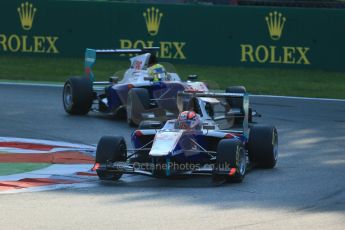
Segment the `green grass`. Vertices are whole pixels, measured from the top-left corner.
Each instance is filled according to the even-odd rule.
[[[44,168],[50,165],[51,164],[41,163],[0,163],[0,176],[27,172],[36,170]]]
[[[228,86],[235,85],[245,85],[249,93],[314,97],[337,98],[345,99],[345,72],[331,72],[315,70],[302,70],[258,68],[244,68],[224,67],[206,66],[175,64],[176,70],[184,80],[190,74],[198,74],[200,79],[209,82],[212,88],[223,89]],[[39,81],[52,82],[64,82],[69,76],[78,76],[82,75],[84,62],[83,58],[33,58],[0,56],[0,79],[13,80]],[[117,72],[123,72],[129,65],[129,61],[116,61],[107,59],[97,60],[94,71],[97,80],[105,80],[111,75]]]

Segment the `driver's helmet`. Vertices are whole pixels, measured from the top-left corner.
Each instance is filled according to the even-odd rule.
[[[198,130],[201,129],[201,123],[199,115],[198,115],[193,111],[184,111],[180,113],[176,122],[175,128],[182,129],[186,129],[191,130],[189,129],[194,129]]]
[[[165,68],[160,64],[154,64],[153,66],[149,67],[149,75],[153,77],[153,81],[155,82],[168,80],[167,78],[167,74]]]

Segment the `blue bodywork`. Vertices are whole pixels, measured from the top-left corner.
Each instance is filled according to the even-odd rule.
[[[106,50],[86,49],[85,53],[84,76],[92,82],[93,87],[98,85],[104,87],[104,94],[94,90],[96,97],[99,101],[99,107],[93,109],[101,112],[117,114],[120,110],[125,109],[127,102],[128,93],[133,88],[144,88],[148,90],[149,96],[152,103],[151,104],[153,108],[159,108],[171,113],[177,113],[176,103],[175,103],[177,92],[187,90],[185,89],[190,88],[191,82],[182,82],[176,73],[166,73],[174,76],[171,78],[173,79],[155,82],[155,81],[145,79],[145,76],[149,76],[148,71],[148,60],[151,54],[150,52],[157,51],[157,48],[140,49],[130,49]],[[143,54],[132,58],[131,59],[131,64],[130,68],[126,70],[122,80],[118,82],[101,82],[95,81],[95,76],[93,72],[93,67],[96,62],[96,54]]]
[[[107,92],[107,97],[108,101],[107,105],[111,111],[114,111],[121,106],[126,105],[127,98],[129,90],[134,87],[139,88],[144,88],[148,90],[151,99],[157,99],[163,97],[167,101],[157,101],[158,106],[164,108],[168,110],[176,110],[175,100],[177,92],[185,90],[185,86],[179,82],[165,82],[161,81],[159,82],[150,82],[147,84],[140,84],[140,86],[136,86],[132,84],[118,84],[108,87]]]
[[[159,156],[149,156],[153,163],[164,163],[167,165],[180,164],[186,166],[190,165],[191,167],[200,166],[200,167],[208,164],[212,164],[215,159],[211,153],[215,153],[217,150],[217,145],[221,139],[236,139],[241,141],[245,146],[247,139],[243,133],[229,135],[229,133],[213,130],[215,131],[191,130],[184,130],[181,136],[177,140],[177,144],[171,149],[167,155]],[[160,130],[137,130],[133,132],[131,138],[132,144],[135,149],[148,148],[152,148],[152,144],[164,144],[155,139],[156,134],[159,132],[180,132],[180,130],[164,130],[164,128]],[[165,176],[170,176],[177,173],[172,170],[171,167],[165,167]],[[148,150],[146,154],[151,155]],[[145,132],[144,136],[142,132]],[[149,142],[153,140],[153,143]]]
[[[194,175],[211,175],[215,181],[225,181],[229,179],[241,182],[247,170],[257,165],[269,168],[274,167],[277,159],[277,133],[275,127],[267,126],[251,126],[250,130],[248,126],[249,102],[248,93],[202,93],[185,91],[177,94],[177,106],[181,112],[178,118],[169,120],[161,127],[160,121],[149,121],[142,123],[138,130],[134,131],[131,136],[132,148],[123,149],[123,152],[117,152],[114,156],[118,158],[112,158],[107,152],[96,154],[100,158],[97,172],[100,178],[107,179],[104,175],[113,176],[116,181],[123,174],[136,174],[157,177],[185,176]],[[128,154],[125,159],[120,159],[125,150]],[[192,112],[193,117],[183,116]],[[233,103],[234,99],[238,99],[241,103]],[[251,137],[249,142],[249,134],[251,129]],[[113,141],[119,140],[118,136]],[[110,157],[104,159],[104,155]],[[187,104],[185,99],[189,99]],[[260,158],[254,158],[264,156]]]

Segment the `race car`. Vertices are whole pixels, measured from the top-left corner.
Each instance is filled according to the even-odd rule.
[[[197,75],[190,75],[187,82],[182,82],[178,74],[174,72],[168,72],[163,68],[159,68],[160,71],[150,72],[150,62],[155,59],[155,53],[160,49],[157,47],[152,47],[141,49],[116,49],[112,50],[90,49],[86,49],[85,58],[85,77],[72,77],[65,82],[63,90],[63,103],[65,111],[70,114],[84,115],[91,111],[95,111],[103,113],[116,115],[120,117],[126,117],[129,125],[137,125],[143,120],[152,119],[164,121],[178,115],[178,111],[176,105],[176,95],[178,91],[182,91],[186,89],[205,92],[209,90],[206,84],[197,81]],[[125,72],[121,80],[116,76],[111,76],[108,81],[95,81],[95,77],[92,69],[96,61],[96,55],[128,54],[137,56],[130,58],[130,66]]]
[[[249,112],[249,98],[247,93],[216,93],[178,92],[177,103],[180,113],[177,119],[168,120],[162,128],[160,121],[144,121],[140,124],[139,129],[133,132],[131,139],[133,148],[128,148],[122,136],[105,136],[101,138],[97,146],[95,164],[94,168],[101,180],[117,180],[124,174],[137,174],[155,177],[168,177],[198,175],[211,175],[214,181],[231,181],[242,182],[247,171],[253,167],[274,168],[278,158],[278,135],[277,130],[274,126],[260,125],[248,122]],[[241,105],[237,104],[238,107],[234,107],[233,100],[242,101]]]

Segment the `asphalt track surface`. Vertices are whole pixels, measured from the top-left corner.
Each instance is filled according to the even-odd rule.
[[[11,194],[0,195],[0,229],[151,229],[329,229],[344,229],[345,223],[345,101],[324,101],[252,97],[252,106],[264,115],[258,120],[260,123],[273,124],[278,128],[280,150],[279,163],[274,170],[255,170],[247,174],[243,183],[214,186],[209,178],[192,178],[180,180],[156,179],[139,176],[128,177],[120,181],[108,183],[96,182],[96,186],[90,188],[58,190],[46,192]],[[95,113],[82,117],[66,115],[62,107],[61,93],[62,89],[57,87],[16,86],[0,85],[0,136],[35,138],[89,144],[96,144],[102,135],[123,135],[128,138],[132,130],[124,122]]]

